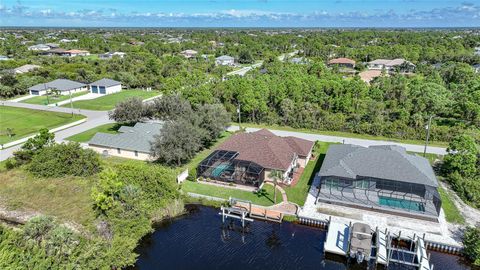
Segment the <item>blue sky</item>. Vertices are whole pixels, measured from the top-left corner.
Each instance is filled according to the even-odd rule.
[[[77,26],[102,27],[480,27],[480,0],[474,0],[301,0],[294,1],[280,0],[185,0],[136,0],[132,1],[122,0],[76,0],[72,1],[58,0],[0,0],[0,26],[46,26],[73,27]]]

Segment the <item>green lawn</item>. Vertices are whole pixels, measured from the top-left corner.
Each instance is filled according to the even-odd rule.
[[[12,107],[4,106],[0,106],[0,144],[4,144],[37,133],[42,128],[46,128],[50,129],[70,123],[84,118],[84,115],[72,115],[68,113],[64,113],[54,112]],[[8,136],[7,130],[8,128],[12,129],[13,136]]]
[[[84,100],[73,102],[73,107],[79,109],[105,111],[113,109],[117,103],[126,99],[130,97],[137,97],[145,99],[161,94],[157,91],[130,90],[123,90],[123,91],[116,93],[102,96],[94,99],[88,100]],[[70,107],[70,103],[62,106],[65,107]]]
[[[453,223],[464,224],[465,220],[456,206],[450,197],[451,196],[448,191],[439,186],[438,189],[442,202],[442,207],[445,213],[446,219],[449,222]]]
[[[70,95],[66,95],[56,96],[58,97],[43,95],[45,96],[38,96],[27,99],[22,101],[22,103],[34,104],[45,105],[51,104],[55,104],[62,101],[70,99]],[[84,91],[72,94],[72,98],[80,96],[89,93],[88,91]]]
[[[411,144],[424,145],[425,142],[421,140],[413,140],[390,138],[382,136],[377,136],[365,134],[359,134],[347,132],[333,131],[325,131],[312,129],[298,128],[294,128],[286,126],[272,125],[263,124],[241,123],[241,127],[264,128],[276,130],[281,130],[299,132],[314,134],[333,136],[352,138],[364,139],[371,140],[382,140],[401,143]],[[430,146],[447,147],[449,142],[443,142],[433,141],[429,143]],[[238,125],[238,123],[232,123],[232,125]]]
[[[270,206],[274,204],[273,197],[273,186],[265,184],[263,187],[264,192],[255,193],[231,188],[227,188],[211,185],[205,184],[189,181],[185,181],[182,185],[182,190],[185,192],[190,192],[205,195],[221,198],[228,199],[231,197],[252,201],[252,203],[259,205],[266,206]],[[282,201],[282,197],[279,191],[277,189],[277,203],[280,203]]]
[[[325,157],[326,152],[331,143],[318,141],[315,146],[314,153],[317,159],[309,161],[303,172],[297,184],[293,187],[283,187],[287,194],[288,200],[297,204],[303,207],[307,195],[316,173],[320,170],[323,161]]]
[[[100,132],[112,134],[117,134],[118,130],[121,126],[120,124],[116,123],[111,123],[103,125],[102,125],[88,130],[78,134],[71,136],[65,139],[68,140],[73,141],[81,143],[87,142],[98,132]]]

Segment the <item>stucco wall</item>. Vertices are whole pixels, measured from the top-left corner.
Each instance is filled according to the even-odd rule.
[[[120,149],[120,153],[117,152],[119,151],[115,148],[101,147],[97,146],[89,145],[89,148],[99,153],[100,154],[104,154],[104,151],[108,151],[107,152],[109,156],[114,156],[132,159],[141,160],[151,160],[151,156],[150,155],[146,153],[138,152],[138,156],[135,156],[135,152],[133,151],[128,150]]]
[[[122,90],[122,89],[121,85],[117,85],[115,86],[107,87],[106,89],[106,93],[109,94],[118,92]]]

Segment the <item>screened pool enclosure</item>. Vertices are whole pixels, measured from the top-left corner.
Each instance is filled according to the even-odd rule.
[[[235,159],[239,156],[238,152],[222,150],[217,150],[212,153],[200,163],[197,169],[197,177],[200,178],[211,179],[231,183],[260,187],[264,180],[264,168],[261,166],[253,162]]]
[[[391,180],[370,178],[352,179],[348,179],[331,176],[324,176],[320,178],[320,184],[317,196],[318,201],[356,206],[363,208],[383,210],[387,210],[391,212],[406,213],[418,216],[427,216],[438,217],[441,206],[441,199],[436,187],[425,185]]]

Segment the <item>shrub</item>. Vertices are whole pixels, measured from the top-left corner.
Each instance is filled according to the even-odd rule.
[[[466,229],[466,230],[462,240],[464,245],[464,252],[465,256],[471,260],[472,260],[474,265],[480,266],[480,228],[470,227]]]
[[[58,144],[45,147],[38,151],[38,152],[27,167],[27,170],[36,176],[45,177],[60,177],[68,175],[77,176],[90,176],[99,172],[100,170],[100,161],[97,154],[93,150],[87,149],[83,149],[78,143],[74,143]]]

